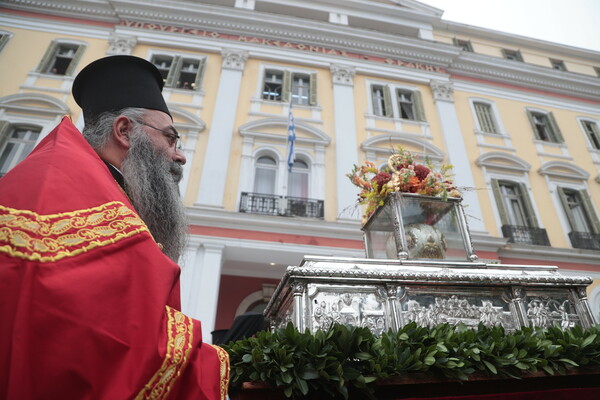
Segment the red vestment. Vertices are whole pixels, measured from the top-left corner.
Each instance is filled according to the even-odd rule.
[[[202,343],[200,323],[179,312],[179,267],[163,254],[108,169],[67,117],[34,150],[29,156],[0,180],[0,398],[13,400],[34,399],[222,399],[226,397],[229,369],[227,352],[218,347]]]

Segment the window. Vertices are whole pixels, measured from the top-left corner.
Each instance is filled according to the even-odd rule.
[[[498,212],[501,220],[503,236],[509,238],[509,242],[514,243],[519,243],[543,245],[549,245],[549,241],[545,229],[538,228],[537,219],[532,205],[528,195],[526,186],[522,183],[503,180],[491,179],[492,188],[497,205]]]
[[[425,121],[424,113],[422,105],[422,101],[420,92],[416,91],[409,91],[401,89],[398,89],[396,93],[398,101],[398,106],[399,114],[400,118],[405,119],[414,120]]]
[[[547,113],[532,111],[527,111],[528,116],[535,136],[537,140],[554,143],[562,143],[565,142],[551,111]]]
[[[504,58],[509,60],[518,61],[522,62],[523,60],[520,51],[516,50],[502,49],[502,53]]]
[[[258,157],[256,164],[254,186],[254,192],[264,194],[275,194],[275,184],[277,168],[277,163],[272,157],[266,156]]]
[[[192,90],[199,90],[201,82],[204,67],[205,59],[188,58],[182,56],[162,55],[158,54],[153,56],[151,61],[158,69],[162,75],[165,87]]]
[[[398,118],[417,121],[426,121],[425,117],[421,94],[420,91],[401,88],[395,90],[393,100],[390,90],[390,86],[386,85],[375,84],[371,86],[371,96],[373,112],[374,115],[386,117],[394,117],[396,113]],[[395,100],[397,109],[391,104]]]
[[[3,32],[0,32],[0,51],[3,49],[8,42],[11,36],[11,34]]]
[[[262,99],[271,101],[286,102],[290,101],[294,104],[305,105],[316,105],[316,74],[302,73],[273,69],[266,69],[264,74],[262,94]]]
[[[600,77],[600,67],[594,67],[594,70],[597,76]]]
[[[295,160],[293,165],[291,171],[288,176],[288,196],[302,198],[308,198],[309,169],[307,163],[301,160]]]
[[[600,150],[600,131],[596,122],[586,120],[582,120],[581,123],[591,146],[593,149]]]
[[[600,250],[600,224],[593,208],[591,200],[586,190],[577,190],[559,187],[558,186],[557,191],[571,230],[569,237],[574,248],[578,248],[593,249]]]
[[[70,43],[65,43],[58,41],[53,41],[47,50],[39,65],[36,72],[57,75],[63,75],[68,76],[72,75],[85,49],[85,45]]]
[[[455,46],[461,48],[461,50],[468,52],[473,52],[473,50],[471,42],[468,40],[463,40],[454,38],[453,41]]]
[[[563,61],[562,60],[550,59],[550,62],[553,69],[561,71],[567,71],[566,67]]]
[[[0,176],[4,175],[21,161],[33,150],[41,131],[39,127],[12,125],[5,121],[0,121]]]
[[[474,102],[473,104],[480,130],[484,132],[491,133],[499,133],[499,130],[496,121],[495,121],[491,105],[487,103],[478,102]]]
[[[390,95],[387,87],[379,85],[373,85],[371,89],[373,110],[373,114],[380,116],[392,116],[392,111]]]

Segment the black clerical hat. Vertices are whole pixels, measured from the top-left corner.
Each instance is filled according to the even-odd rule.
[[[74,99],[83,111],[85,121],[90,122],[103,112],[112,111],[117,111],[124,108],[132,107],[159,110],[171,115],[161,93],[164,83],[161,74],[153,64],[141,58],[127,55],[117,55],[99,59],[86,66],[75,78],[72,89]]]

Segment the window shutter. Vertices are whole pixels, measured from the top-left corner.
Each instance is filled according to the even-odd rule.
[[[49,65],[54,59],[59,44],[55,41],[52,41],[47,49],[38,66],[36,72],[40,73],[44,73],[48,72]]]
[[[573,231],[574,227],[576,226],[574,222],[574,217],[571,211],[563,188],[559,187],[557,187],[557,191],[564,210],[570,226],[572,231]]]
[[[384,86],[383,85],[384,103],[384,107],[385,107],[384,111],[384,115],[387,117],[393,117],[393,111],[391,97],[390,91],[388,85]]]
[[[288,71],[287,70],[283,72],[282,97],[282,101],[285,102],[290,102],[291,96],[291,92],[292,74]]]
[[[534,135],[537,140],[541,140],[541,138],[539,136],[538,131],[536,127],[531,111],[526,111],[527,115],[531,125]]]
[[[204,58],[200,60],[199,59],[198,70],[194,84],[194,90],[200,90],[201,85],[204,73],[206,61],[206,58]]]
[[[172,61],[170,69],[164,86],[167,87],[176,87],[176,81],[179,77],[179,73],[183,62],[183,58],[178,56],[175,56]]]
[[[538,224],[534,209],[530,199],[529,194],[527,187],[524,183],[519,183],[519,186],[525,209],[528,227],[533,228],[538,228]]]
[[[504,205],[503,198],[498,180],[492,178],[491,183],[493,193],[496,200],[498,212],[501,220],[502,225],[506,225],[509,224],[508,218],[506,212]]]
[[[590,221],[592,225],[593,233],[600,234],[600,222],[597,215],[594,210],[588,191],[584,189],[579,192],[582,200],[583,206]]]
[[[10,34],[0,34],[0,51],[2,50],[9,40],[11,36]]]
[[[317,104],[317,74],[315,73],[311,73],[310,75],[309,90],[310,91],[309,96],[309,105],[313,106]]]
[[[0,155],[3,150],[5,145],[9,138],[10,124],[8,121],[0,121]]]
[[[65,72],[65,75],[70,76],[73,74],[85,50],[86,46],[84,45],[79,45],[68,67]]]
[[[418,91],[414,91],[412,94],[413,100],[414,110],[415,108],[416,119],[419,121],[426,121],[426,120],[422,99],[422,94]]]
[[[559,143],[564,143],[564,139],[552,112],[549,112],[547,115],[551,128],[555,136],[556,142]]]

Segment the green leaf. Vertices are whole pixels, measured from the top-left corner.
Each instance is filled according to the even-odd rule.
[[[569,364],[573,366],[580,366],[577,363],[569,359],[563,358],[559,359],[559,361],[562,361],[564,363]]]
[[[495,366],[489,362],[485,360],[483,360],[483,362],[486,366],[493,374],[497,374],[497,371]]]

